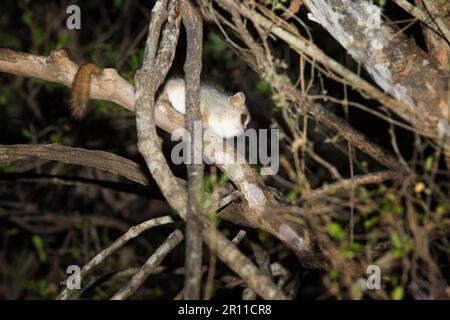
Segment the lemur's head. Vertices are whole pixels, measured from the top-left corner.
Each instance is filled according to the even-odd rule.
[[[216,132],[220,137],[227,138],[243,134],[250,121],[250,115],[246,106],[244,93],[240,92],[230,96],[218,91],[209,91],[207,99],[211,105],[207,110],[204,116],[209,128]]]

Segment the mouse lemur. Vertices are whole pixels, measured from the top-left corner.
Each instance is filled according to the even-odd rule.
[[[226,138],[236,136],[243,134],[250,120],[250,116],[246,106],[244,93],[240,92],[233,95],[228,94],[212,86],[202,83],[200,91],[200,105],[204,127],[213,130],[221,137]],[[81,66],[78,71],[72,84],[71,99],[71,110],[73,117],[80,119],[84,117],[90,97],[90,83],[92,74],[99,74],[103,71],[94,64],[89,63]],[[168,100],[175,109],[184,115],[186,111],[185,98],[185,81],[181,78],[176,78],[166,81],[159,97]]]

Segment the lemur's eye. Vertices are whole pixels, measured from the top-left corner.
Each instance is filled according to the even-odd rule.
[[[247,123],[248,119],[248,114],[244,113],[242,113],[240,117],[241,117],[241,122],[243,126],[244,124],[244,127]]]

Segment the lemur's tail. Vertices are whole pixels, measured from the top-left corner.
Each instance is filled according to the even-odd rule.
[[[94,64],[88,63],[81,66],[78,70],[73,82],[70,101],[71,109],[72,116],[77,119],[82,119],[86,113],[88,104],[90,99],[90,83],[92,74],[98,74],[102,72],[100,68]]]

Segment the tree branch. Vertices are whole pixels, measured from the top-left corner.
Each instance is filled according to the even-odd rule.
[[[184,298],[187,300],[197,300],[200,298],[201,278],[202,272],[201,268],[202,264],[202,240],[201,235],[202,227],[198,216],[203,215],[201,202],[203,202],[203,170],[204,170],[202,153],[197,151],[196,144],[203,144],[203,128],[202,117],[200,107],[200,77],[202,65],[202,54],[203,28],[202,17],[198,10],[191,4],[189,0],[181,0],[181,10],[182,20],[186,30],[187,38],[186,61],[184,66],[186,91],[186,112],[185,123],[189,133],[190,139],[190,156],[191,164],[187,164],[188,182],[188,208],[186,224],[186,246]]]
[[[64,163],[91,167],[118,175],[143,185],[149,185],[148,177],[146,176],[138,164],[130,160],[108,152],[97,150],[90,150],[79,148],[63,146],[55,144],[49,145],[0,145],[0,164],[7,164],[19,161],[34,160],[45,160],[58,161]]]
[[[394,112],[411,123],[424,134],[432,137],[450,151],[450,108],[449,93],[450,74],[402,33],[382,21],[380,7],[365,1],[339,0],[305,0],[304,2],[314,17],[354,58],[361,63],[379,86],[387,93],[401,101],[403,105],[389,101],[380,100],[377,96],[372,96],[382,102]]]
[[[108,247],[99,253],[94,257],[86,264],[82,267],[80,274],[80,282],[87,274],[87,273],[104,261],[105,259],[113,254],[122,247],[130,240],[137,237],[141,233],[150,229],[154,227],[166,224],[173,223],[172,218],[168,216],[164,216],[146,221],[129,229],[129,231],[124,234],[116,240]],[[57,298],[59,300],[65,300],[72,294],[75,289],[69,289],[67,286],[63,291]]]
[[[155,252],[151,255],[140,269],[132,278],[127,285],[114,294],[111,300],[122,300],[126,299],[132,295],[142,284],[147,278],[160,264],[170,251],[172,251],[183,239],[183,233],[179,230],[174,230]]]

